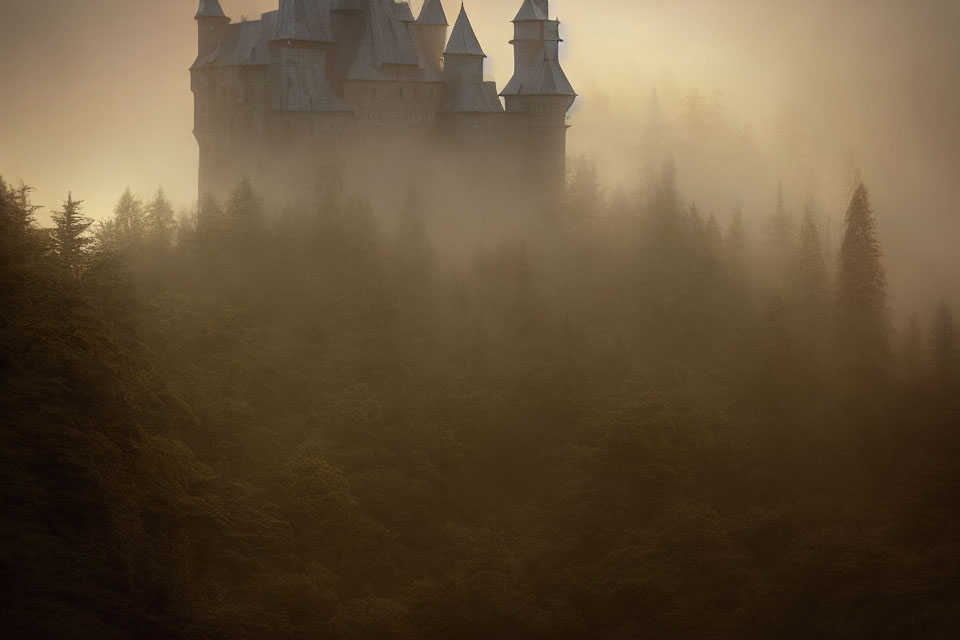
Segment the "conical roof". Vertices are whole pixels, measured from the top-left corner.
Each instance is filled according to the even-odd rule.
[[[197,12],[195,18],[209,17],[226,18],[226,17],[218,0],[200,0]]]
[[[445,55],[468,55],[481,56],[486,57],[466,13],[465,9],[462,4],[460,13],[454,27],[445,51]]]
[[[548,19],[547,0],[525,0],[513,22],[532,21],[540,21]]]
[[[441,0],[425,0],[416,23],[427,25],[439,25],[448,26],[448,22],[445,13],[443,9]]]

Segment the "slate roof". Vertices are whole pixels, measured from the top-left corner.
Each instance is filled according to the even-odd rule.
[[[396,17],[399,21],[406,22],[414,22],[415,20],[412,10],[408,2],[395,2],[394,8]]]
[[[218,0],[200,0],[197,12],[195,18],[208,17],[213,17],[224,18],[226,17]]]
[[[443,8],[441,0],[425,0],[419,16],[417,20],[418,24],[431,25],[439,25],[448,26],[448,22]]]
[[[462,5],[461,10],[445,50],[445,55],[473,55],[486,57],[479,42],[470,22],[464,7]]]
[[[450,101],[445,111],[459,113],[480,113],[503,112],[503,106],[497,94],[495,82],[482,82],[480,83],[461,83],[456,94],[450,97]]]
[[[280,19],[276,39],[281,40],[292,40],[312,42],[332,42],[326,26],[329,22],[329,8],[328,3],[321,0],[280,0],[279,7],[279,13]]]
[[[513,22],[532,21],[541,21],[548,20],[548,4],[547,0],[525,0]]]
[[[362,5],[361,0],[334,0],[332,10],[337,11],[362,11]]]
[[[517,70],[500,95],[504,96],[533,95],[541,96],[548,95],[562,95],[573,96],[577,95],[557,60],[551,58],[544,52],[521,70]]]

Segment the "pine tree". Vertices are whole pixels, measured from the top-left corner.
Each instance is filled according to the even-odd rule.
[[[263,230],[264,220],[264,210],[262,202],[251,182],[248,178],[244,178],[233,191],[227,209],[227,215],[231,224],[231,235],[243,245],[248,245],[256,241],[260,236]]]
[[[128,186],[114,207],[114,240],[121,249],[129,251],[134,250],[140,245],[143,239],[145,228],[143,205],[142,201],[133,195]]]
[[[748,238],[746,226],[741,208],[738,202],[735,208],[726,236],[726,261],[728,272],[732,281],[737,284],[745,285],[746,275]]]
[[[775,280],[774,284],[778,286],[784,286],[787,280],[786,276],[794,253],[793,220],[786,207],[782,184],[778,185],[776,212],[768,218],[766,225],[766,232],[768,240],[768,258],[770,274]]]
[[[795,279],[795,297],[799,310],[810,318],[822,316],[826,312],[828,297],[828,280],[826,264],[819,228],[811,212],[807,212],[801,225]]]
[[[85,235],[93,221],[81,215],[81,209],[82,201],[73,200],[72,193],[68,193],[68,197],[63,206],[62,211],[54,213],[52,217],[56,227],[54,238],[54,250],[64,271],[75,277],[79,277],[85,267],[87,249],[93,240]]]
[[[166,245],[170,243],[175,225],[175,218],[172,203],[168,200],[162,187],[158,189],[153,199],[146,207],[145,214],[147,232],[153,241],[161,245]]]
[[[855,191],[845,218],[846,228],[842,243],[838,278],[839,290],[836,314],[838,330],[838,353],[840,362],[849,383],[874,387],[886,380],[889,366],[889,330],[887,310],[885,273],[881,261],[882,256],[873,212],[866,187],[861,182]]]
[[[948,391],[954,389],[960,378],[960,336],[949,305],[944,301],[939,307],[934,320],[931,348],[934,380],[936,385],[942,390]]]
[[[41,207],[32,203],[31,194],[35,188],[25,185],[22,181],[18,187],[10,188],[0,176],[0,240],[3,244],[3,250],[7,253],[17,253],[33,248],[36,243],[34,234],[35,214]]]

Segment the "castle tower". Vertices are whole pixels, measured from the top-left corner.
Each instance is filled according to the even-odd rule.
[[[444,46],[447,40],[448,22],[440,0],[425,0],[419,16],[415,22],[410,24],[410,29],[419,58],[424,61],[427,68],[439,75],[442,69]]]
[[[198,26],[198,57],[191,70],[191,89],[194,93],[195,103],[194,134],[199,146],[198,181],[201,190],[200,197],[207,195],[202,192],[206,185],[210,185],[216,162],[214,156],[212,138],[216,135],[213,131],[212,122],[214,118],[216,96],[208,75],[203,68],[214,54],[231,20],[225,15],[218,0],[200,0],[195,18]]]
[[[463,5],[443,54],[443,79],[447,87],[445,106],[447,110],[453,110],[458,97],[474,85],[480,85],[483,81],[483,68],[485,55]]]
[[[218,0],[200,0],[195,19],[198,24],[198,57],[204,58],[211,54],[216,45],[220,41],[224,28],[232,21],[224,13]]]
[[[560,190],[563,186],[565,178],[566,137],[567,129],[566,116],[577,95],[563,72],[559,60],[559,21],[549,19],[549,0],[525,0],[514,20],[514,38],[511,42],[515,55],[514,75],[501,93],[504,98],[507,112],[524,112],[529,114],[531,126],[530,162],[547,188]]]

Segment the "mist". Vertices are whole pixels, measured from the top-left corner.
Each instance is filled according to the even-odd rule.
[[[633,0],[549,2],[549,17],[560,19],[559,60],[549,59],[549,20],[541,19],[536,77],[515,71],[511,22],[523,0],[469,0],[463,5],[484,57],[482,73],[468,32],[440,63],[426,36],[410,35],[416,71],[363,49],[368,10],[371,34],[406,9],[376,0],[349,3],[326,25],[337,46],[295,30],[265,54],[252,26],[277,0],[219,0],[232,22],[250,21],[228,37],[211,1],[209,40],[197,42],[196,2],[37,1],[5,3],[0,36],[0,527],[0,621],[7,637],[254,638],[947,638],[960,634],[960,160],[960,5],[952,0],[899,1]],[[508,93],[513,75],[554,93]],[[241,41],[251,67],[224,61]],[[452,32],[461,6],[442,2]],[[370,63],[378,77],[343,72]]]

